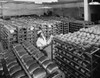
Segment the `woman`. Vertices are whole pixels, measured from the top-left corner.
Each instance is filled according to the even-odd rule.
[[[44,50],[51,42],[53,38],[52,34],[48,40],[47,41],[43,33],[41,28],[39,28],[39,30],[37,34],[37,40],[36,44],[37,46],[40,50],[44,52],[45,55],[46,54],[47,55],[46,51],[45,53]]]

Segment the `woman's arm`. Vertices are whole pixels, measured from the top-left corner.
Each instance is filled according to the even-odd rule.
[[[49,39],[47,41],[47,45],[50,44],[54,36],[52,34]]]

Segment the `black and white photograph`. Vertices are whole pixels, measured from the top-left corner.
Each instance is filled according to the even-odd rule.
[[[100,78],[100,11],[100,0],[0,0],[0,78]]]

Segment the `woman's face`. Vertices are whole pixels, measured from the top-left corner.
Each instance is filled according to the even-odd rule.
[[[44,36],[42,32],[41,35],[42,36]]]

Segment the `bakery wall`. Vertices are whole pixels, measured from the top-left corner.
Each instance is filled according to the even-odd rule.
[[[60,16],[65,16],[72,17],[76,19],[84,19],[84,8],[82,7],[78,7],[80,8],[76,7],[74,8],[62,8],[58,9],[60,8],[53,9],[53,13]]]
[[[0,10],[0,14],[3,14],[5,16],[9,16],[20,15],[24,15],[35,14],[40,15],[45,14],[43,13],[47,10],[39,8],[44,6],[42,5],[37,5],[33,3],[15,3],[11,2],[13,3],[6,3],[2,5]]]

